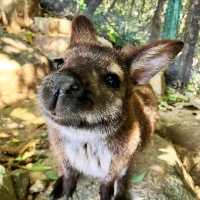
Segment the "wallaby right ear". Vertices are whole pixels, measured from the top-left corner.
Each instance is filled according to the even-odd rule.
[[[133,82],[138,85],[147,84],[152,77],[166,66],[170,64],[175,56],[180,52],[183,47],[184,43],[180,41],[170,40],[164,40],[162,41],[155,42],[153,43],[145,46],[141,48],[130,47],[128,48],[122,49],[122,52],[127,55],[128,59],[130,63],[130,74]]]
[[[72,22],[72,31],[71,35],[70,46],[73,46],[77,44],[84,43],[97,43],[96,34],[95,28],[94,27],[92,23],[86,16],[80,15],[76,17],[75,18]]]

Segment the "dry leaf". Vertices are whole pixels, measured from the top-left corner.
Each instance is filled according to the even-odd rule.
[[[28,109],[22,108],[17,108],[13,110],[10,115],[12,117],[17,118],[24,121],[24,123],[29,124],[34,124],[39,125],[44,124],[44,120],[40,117],[35,116],[35,115],[27,110]]]

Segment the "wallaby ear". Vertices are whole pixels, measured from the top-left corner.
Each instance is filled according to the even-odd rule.
[[[163,68],[170,64],[175,56],[180,52],[183,47],[184,43],[180,41],[168,40],[162,40],[164,41],[159,41],[143,47],[138,49],[133,49],[133,48],[129,50],[129,53],[125,52],[127,55],[127,57],[131,63],[130,70],[131,77],[134,83],[139,85],[142,84],[147,84],[151,78]]]
[[[138,53],[139,48],[131,44],[127,44],[121,49],[121,53],[126,56],[126,58],[130,59],[129,60],[135,57],[133,56]]]
[[[80,15],[76,17],[75,17],[73,21],[72,22],[72,31],[71,35],[70,46],[73,46],[80,43],[96,43],[97,41],[96,36],[96,32],[93,25],[89,19],[86,16]]]

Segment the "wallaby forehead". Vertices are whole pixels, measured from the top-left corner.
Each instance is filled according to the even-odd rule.
[[[90,46],[84,45],[79,45],[81,46],[76,46],[72,48],[67,50],[64,60],[65,60],[65,67],[70,67],[85,66],[89,66],[97,68],[104,68],[109,70],[111,69],[115,71],[119,71],[121,74],[123,71],[123,65],[120,59],[120,56],[117,51],[111,48],[94,45]]]

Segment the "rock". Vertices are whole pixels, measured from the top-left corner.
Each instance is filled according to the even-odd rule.
[[[167,199],[174,200],[189,200],[196,199],[195,197],[191,195],[187,189],[185,187],[182,181],[175,176],[172,175],[168,177],[167,176],[165,180],[162,188],[164,193],[167,198]]]
[[[191,169],[190,173],[194,181],[197,185],[200,185],[200,161],[196,162],[195,162]]]
[[[1,4],[1,9],[6,12],[10,12],[13,8],[14,7],[15,7],[17,2],[15,1],[17,0],[1,0],[0,6]]]
[[[44,182],[40,180],[36,180],[36,182],[31,186],[29,190],[31,194],[36,193],[38,193],[44,191],[46,186],[45,182]]]
[[[199,151],[200,149],[200,130],[199,132],[200,126],[200,120],[199,115],[200,117],[200,111],[198,110],[190,111],[192,110],[182,109],[173,109],[175,110],[171,111],[160,112],[160,121],[157,127],[157,130],[159,134],[163,137],[167,138],[173,142],[174,143],[182,146],[189,150],[195,151]]]
[[[28,188],[30,183],[30,179],[29,174],[26,170],[20,169],[13,171],[12,174],[12,178],[14,187],[18,200],[25,200],[27,196],[28,192]]]
[[[200,98],[198,97],[192,97],[192,99],[190,99],[190,102],[184,104],[184,108],[190,108],[194,110],[197,109],[195,110],[200,110]]]
[[[100,186],[99,182],[94,180],[95,179],[90,179],[85,177],[81,177],[81,178],[78,183],[77,188],[77,190],[73,196],[73,200],[99,200],[99,186]]]
[[[56,18],[52,17],[35,17],[34,20],[32,28],[34,32],[38,32],[42,34],[44,34],[50,36],[65,36],[70,37],[71,33],[71,21],[67,19]]]
[[[30,194],[29,194],[27,198],[27,200],[33,200],[34,197]]]
[[[30,178],[31,184],[33,184],[38,180],[42,181],[46,181],[47,178],[46,177],[44,173],[43,172],[35,171],[37,172],[32,171],[34,172],[30,172]]]
[[[69,45],[69,37],[59,36],[56,37],[43,35],[39,34],[37,34],[35,38],[34,45],[44,53],[48,58],[52,59],[56,58],[63,57],[65,52]]]
[[[40,50],[46,56],[50,59],[59,58],[63,57],[65,54],[65,52],[69,46],[70,41],[70,37],[66,36],[49,36],[40,34],[36,34],[34,42],[34,46]],[[105,46],[110,47],[112,48],[112,44],[107,40],[102,37],[98,37],[98,41]]]
[[[50,17],[49,18],[39,17],[35,17],[34,20],[33,30],[38,33],[35,35],[34,46],[41,50],[48,58],[52,59],[62,57],[69,46],[71,33],[71,21],[67,19],[63,19]],[[113,48],[112,47],[112,43],[102,37],[97,37],[98,41],[105,46]]]
[[[168,142],[160,137],[156,135],[153,144],[151,144],[142,152],[138,152],[135,157],[135,164],[133,170],[132,178],[141,174],[145,172],[146,175],[143,180],[138,183],[133,182],[131,186],[130,191],[134,200],[153,200],[157,199],[168,200],[190,200],[197,199],[193,195],[187,188],[182,179],[177,173],[176,169],[174,165],[176,162],[176,156],[171,153],[176,152],[172,145]]]
[[[137,152],[134,160],[133,165],[132,172],[130,176],[130,186],[129,191],[133,200],[195,200],[197,199],[193,193],[189,189],[188,191],[188,186],[185,182],[183,177],[177,173],[177,166],[175,167],[177,157],[176,152],[171,143],[162,138],[155,134],[154,143],[150,144],[141,152]],[[81,177],[78,183],[77,188],[73,196],[72,200],[99,200],[99,189],[100,183],[96,180],[92,178],[85,177]],[[46,200],[45,196],[39,195],[38,200],[42,199]]]
[[[47,189],[43,192],[38,194],[35,198],[35,200],[49,200],[49,197],[52,190],[52,185],[49,185]],[[60,198],[59,200],[61,200]]]
[[[49,71],[47,58],[43,55],[37,50],[33,48],[24,41],[13,35],[5,33],[1,33],[0,36],[0,107],[11,104],[18,101],[28,97],[35,93],[38,83],[44,76]]]
[[[18,33],[22,31],[21,27],[29,27],[32,25],[33,21],[31,18],[37,14],[38,14],[40,10],[39,7],[39,0],[25,0],[27,1],[21,0],[1,0],[0,3],[1,12],[0,14],[0,18],[3,24],[6,25],[7,32]]]
[[[0,16],[1,20],[5,25],[9,23],[9,20],[6,18],[12,14],[15,9],[17,3],[16,0],[1,0],[0,5],[1,9],[1,13]]]
[[[15,192],[13,186],[12,180],[11,178],[6,171],[6,170],[1,164],[0,167],[0,198],[3,200],[17,200]]]

